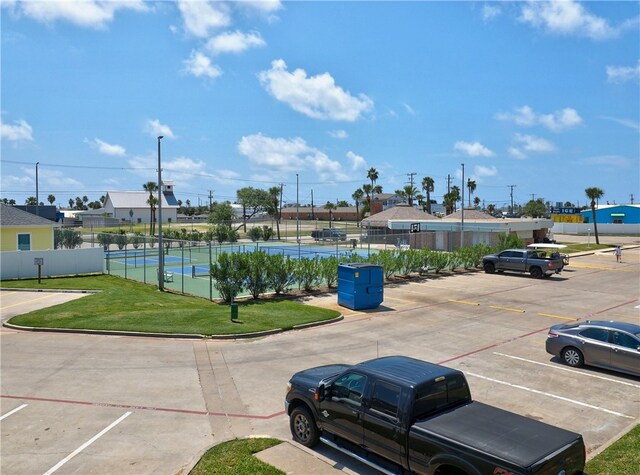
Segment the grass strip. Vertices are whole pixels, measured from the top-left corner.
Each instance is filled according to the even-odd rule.
[[[5,288],[75,289],[88,290],[101,290],[101,292],[59,305],[16,316],[8,321],[13,324],[36,327],[100,330],[217,335],[225,335],[272,330],[279,328],[286,330],[301,324],[328,320],[338,316],[340,312],[301,304],[295,301],[270,299],[238,302],[238,320],[232,322],[230,305],[211,302],[205,299],[164,292],[158,292],[155,287],[113,276],[101,275],[97,276],[43,279],[40,285],[36,279],[13,281],[3,281],[0,285]]]
[[[256,458],[253,454],[269,448],[279,444],[281,440],[270,438],[253,438],[249,439],[235,439],[215,446],[207,451],[190,473],[190,475],[285,475],[282,471]]]
[[[640,425],[636,425],[634,428],[597,456],[587,462],[585,470],[589,475],[623,475],[640,474]]]

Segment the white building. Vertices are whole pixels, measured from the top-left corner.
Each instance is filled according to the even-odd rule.
[[[125,223],[151,223],[151,212],[150,205],[146,203],[149,197],[149,193],[145,191],[108,191],[106,195],[103,212]],[[176,198],[173,192],[173,182],[169,181],[164,181],[163,185],[164,189],[162,195],[162,220],[164,223],[169,222],[177,222],[177,213],[179,206]],[[158,211],[156,206],[155,212],[157,220]],[[157,199],[157,191],[153,194]]]

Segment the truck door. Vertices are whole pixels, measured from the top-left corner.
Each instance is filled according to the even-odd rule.
[[[404,441],[402,426],[400,422],[398,409],[401,395],[401,388],[394,384],[383,381],[374,381],[364,413],[364,445],[370,450],[396,463],[401,464],[403,451],[402,445]]]
[[[513,251],[510,260],[510,266],[509,270],[517,271],[522,272],[526,271],[527,251]]]
[[[332,384],[325,398],[320,404],[320,415],[328,431],[358,445],[362,445],[363,441],[362,398],[367,380],[366,376],[355,372],[350,372],[343,375]]]

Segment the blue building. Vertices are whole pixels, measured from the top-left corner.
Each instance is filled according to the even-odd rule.
[[[630,205],[601,205],[596,207],[596,219],[598,224],[640,224],[640,204],[632,204]],[[581,211],[584,224],[592,223],[593,218],[591,209]]]

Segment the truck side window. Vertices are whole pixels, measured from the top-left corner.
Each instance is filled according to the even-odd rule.
[[[393,417],[397,417],[401,389],[397,386],[381,381],[377,381],[374,385],[371,397],[370,407],[371,409]]]
[[[424,392],[417,394],[414,406],[414,418],[418,419],[426,417],[444,407],[449,406],[468,401],[470,398],[468,389],[464,379],[458,376],[454,376],[448,380],[435,383]]]
[[[356,373],[347,373],[333,383],[331,395],[336,398],[360,405],[366,381],[366,376]]]

